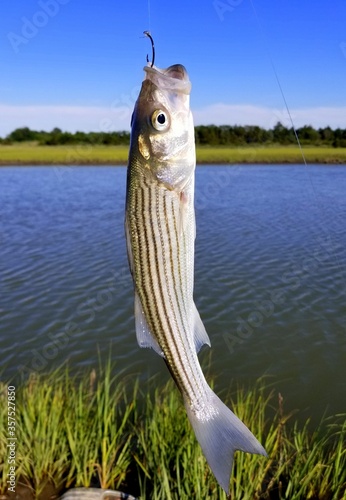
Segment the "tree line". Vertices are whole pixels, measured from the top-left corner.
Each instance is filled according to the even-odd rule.
[[[209,125],[195,126],[195,139],[197,145],[222,146],[243,146],[257,144],[266,145],[277,144],[284,145],[297,144],[297,139],[293,128],[288,128],[279,122],[271,129],[265,129],[258,126],[236,126],[225,125],[221,126]],[[41,145],[63,145],[78,144],[111,145],[129,145],[130,135],[129,131],[107,132],[82,132],[78,131],[74,133],[63,131],[59,128],[54,128],[51,132],[30,130],[27,126],[15,130],[4,138],[0,138],[0,144],[11,144],[19,142],[35,142]],[[302,145],[346,147],[346,129],[326,127],[316,129],[309,125],[296,129],[296,133]]]

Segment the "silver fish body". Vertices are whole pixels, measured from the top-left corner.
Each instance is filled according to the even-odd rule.
[[[135,291],[135,314],[137,341],[141,347],[150,347],[163,357],[173,378],[182,394],[187,414],[207,460],[221,486],[228,492],[234,451],[237,449],[265,455],[265,450],[242,422],[224,405],[207,384],[198,360],[197,353],[204,344],[211,344],[193,300],[195,223],[194,196],[195,151],[193,120],[189,105],[189,97],[191,85],[185,68],[179,64],[163,70],[148,66],[144,68],[146,75],[133,114],[131,126],[131,142],[129,155],[125,220],[128,255]]]

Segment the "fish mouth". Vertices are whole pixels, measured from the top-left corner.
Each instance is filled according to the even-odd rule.
[[[146,73],[146,79],[151,81],[160,89],[171,91],[184,94],[190,94],[191,88],[191,83],[187,72],[184,66],[180,64],[174,64],[165,69],[161,69],[154,66],[149,65],[143,68]]]
[[[176,64],[172,65],[166,69],[162,70],[164,74],[176,79],[183,80],[188,80],[188,75],[186,69],[183,65],[179,64]]]

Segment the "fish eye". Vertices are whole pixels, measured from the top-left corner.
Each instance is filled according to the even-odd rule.
[[[160,109],[154,111],[151,117],[151,121],[152,125],[155,129],[159,131],[163,131],[167,129],[169,126],[169,120],[166,112]]]

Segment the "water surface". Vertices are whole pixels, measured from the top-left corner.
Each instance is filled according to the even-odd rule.
[[[205,166],[196,168],[196,206],[197,228],[195,274],[195,299],[212,342],[211,352],[207,347],[200,357],[210,363],[209,374],[217,378],[216,388],[221,394],[237,383],[251,384],[265,374],[274,388],[285,396],[287,409],[298,408],[319,419],[327,408],[328,413],[345,412],[346,376],[346,168],[341,166],[300,166]],[[0,343],[2,379],[24,377],[33,370],[43,371],[68,361],[71,367],[90,369],[98,365],[98,352],[103,360],[111,353],[119,368],[147,378],[160,372],[160,378],[168,378],[164,364],[153,351],[138,349],[134,333],[132,284],[128,269],[123,227],[126,171],[123,167],[57,167],[12,167],[0,169],[0,315]]]

